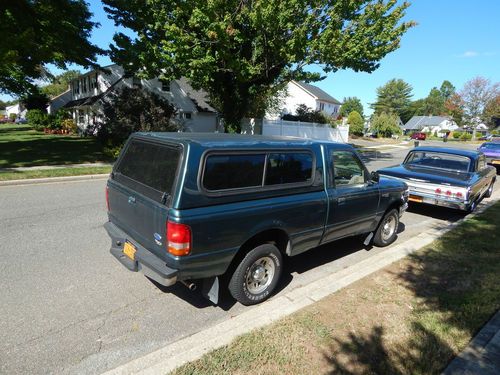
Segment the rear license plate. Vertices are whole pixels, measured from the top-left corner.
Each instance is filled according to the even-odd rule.
[[[423,198],[419,196],[411,195],[410,194],[408,200],[414,202],[422,203],[423,202]]]
[[[493,159],[492,164],[500,164],[500,160],[494,160]]]
[[[132,260],[136,260],[135,259],[136,248],[131,243],[127,242],[125,242],[124,246],[123,253]]]

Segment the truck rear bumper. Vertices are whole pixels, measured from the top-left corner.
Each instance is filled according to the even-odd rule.
[[[164,286],[171,286],[177,282],[177,278],[178,270],[168,267],[165,262],[141,246],[129,240],[127,235],[115,225],[108,221],[104,226],[112,241],[110,252],[121,264],[131,271],[136,272],[140,271],[143,274]],[[123,251],[124,245],[127,240],[133,244],[136,249],[134,260],[125,255]]]

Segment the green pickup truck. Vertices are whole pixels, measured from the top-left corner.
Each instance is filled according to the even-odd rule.
[[[272,137],[220,134],[170,133],[136,133],[130,137],[114,167],[107,184],[106,193],[109,221],[104,225],[112,240],[111,252],[128,270],[141,272],[166,287],[180,281],[192,290],[201,284],[203,294],[216,304],[219,297],[219,285],[227,287],[234,298],[246,306],[266,300],[275,290],[283,269],[283,257],[296,255],[323,244],[349,236],[365,234],[365,245],[387,246],[396,239],[400,217],[407,207],[408,191],[405,183],[391,179],[380,178],[376,173],[370,174],[351,146],[332,142],[284,137]]]

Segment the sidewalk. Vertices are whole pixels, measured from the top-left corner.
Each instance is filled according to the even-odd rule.
[[[495,375],[500,374],[500,310],[493,317],[480,331],[473,339],[467,348],[450,363],[443,373],[443,375]]]

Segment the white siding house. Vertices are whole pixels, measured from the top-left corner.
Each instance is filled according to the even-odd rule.
[[[71,110],[76,124],[83,131],[92,125],[97,125],[102,122],[102,105],[108,94],[115,90],[125,87],[138,87],[156,94],[168,100],[177,110],[176,119],[182,131],[195,132],[214,132],[217,128],[218,116],[214,108],[209,105],[206,94],[198,90],[194,90],[184,78],[168,82],[156,78],[148,80],[139,79],[135,77],[126,77],[123,68],[118,65],[114,64],[83,74],[71,82],[68,91],[53,99],[47,110],[51,112],[63,107]]]
[[[452,118],[447,116],[413,116],[401,129],[406,133],[414,132],[418,131],[425,132],[437,133],[438,136],[443,136],[445,131],[453,131],[458,129],[458,126]]]
[[[321,111],[326,115],[335,118],[337,118],[340,109],[341,103],[333,97],[318,87],[304,82],[291,81],[287,84],[286,91],[286,96],[282,99],[282,103],[278,111],[266,114],[266,118],[274,120],[280,118],[286,114],[290,114],[295,115],[298,105],[305,105],[311,109]]]
[[[27,111],[21,103],[16,103],[16,104],[9,106],[6,107],[5,112],[5,116],[9,118],[11,114],[15,114],[17,118],[21,119],[25,119],[25,118]]]

